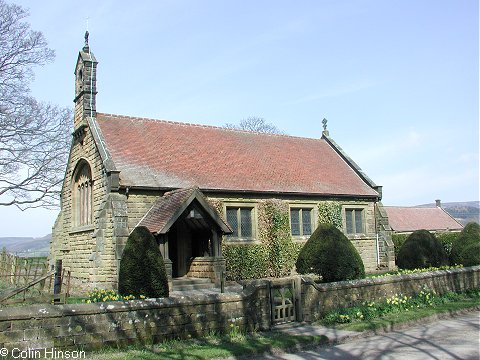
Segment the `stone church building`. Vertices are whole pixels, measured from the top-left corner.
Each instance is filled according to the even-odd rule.
[[[163,256],[169,279],[183,277],[206,277],[218,284],[226,262],[221,247],[226,243],[250,245],[260,242],[261,227],[258,218],[260,202],[273,198],[285,204],[289,210],[291,236],[294,242],[304,242],[318,225],[318,205],[332,200],[341,205],[343,231],[359,251],[367,271],[395,266],[388,219],[381,203],[381,191],[330,137],[326,129],[320,139],[259,133],[183,123],[107,114],[96,112],[97,80],[97,60],[90,50],[88,39],[79,54],[75,69],[74,128],[70,152],[62,189],[61,210],[53,228],[50,261],[62,259],[64,268],[69,269],[77,289],[116,288],[119,263],[129,234],[136,226],[146,226],[156,238]]]

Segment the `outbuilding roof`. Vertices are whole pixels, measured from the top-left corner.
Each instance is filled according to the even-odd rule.
[[[324,137],[317,139],[259,133],[208,126],[97,113],[96,119],[102,138],[115,167],[120,173],[120,186],[165,189],[189,188],[197,185],[202,191],[268,192],[345,196],[379,197],[376,186],[343,152],[331,139]]]
[[[463,229],[463,226],[459,223],[445,211],[440,207],[429,208],[409,207],[385,206],[384,208],[387,213],[390,225],[395,232],[412,232],[417,230],[440,231],[458,231]]]

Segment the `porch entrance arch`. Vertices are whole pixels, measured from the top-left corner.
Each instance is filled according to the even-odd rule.
[[[225,270],[225,261],[222,255],[221,246],[222,235],[231,233],[232,231],[215,209],[210,205],[200,190],[196,188],[175,190],[167,193],[156,202],[139,223],[138,226],[145,226],[156,236],[164,261],[170,285],[173,278],[188,276],[188,277],[209,278],[219,287],[222,274]]]

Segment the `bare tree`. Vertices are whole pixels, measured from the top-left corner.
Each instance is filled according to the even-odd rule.
[[[266,122],[265,118],[257,117],[249,117],[245,119],[242,119],[238,125],[234,124],[225,124],[225,128],[245,130],[250,131],[263,133],[278,134],[282,134],[284,133],[274,125]]]
[[[54,57],[54,51],[48,48],[46,40],[41,32],[31,30],[29,24],[24,20],[29,14],[19,6],[0,0],[0,206],[15,206],[23,210],[32,207],[51,207],[56,205],[58,201],[59,188],[63,178],[70,139],[70,126],[72,113],[69,109],[39,102],[32,97],[28,85],[34,79],[33,67],[51,62]]]

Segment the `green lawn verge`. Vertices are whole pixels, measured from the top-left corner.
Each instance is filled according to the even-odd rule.
[[[292,335],[276,332],[270,332],[266,333],[257,333],[249,335],[236,334],[228,336],[211,335],[200,339],[178,340],[167,341],[157,345],[141,347],[137,346],[128,348],[124,350],[105,350],[101,352],[87,354],[89,359],[98,360],[107,360],[162,359],[200,360],[204,359],[223,358],[233,356],[263,354],[270,353],[277,349],[286,350],[300,348],[308,344],[312,346],[326,344],[328,340],[325,336]]]
[[[463,301],[454,303],[442,304],[435,308],[424,308],[413,311],[407,312],[392,313],[379,318],[373,319],[366,321],[341,324],[334,325],[335,329],[355,331],[360,332],[368,330],[374,330],[387,329],[394,325],[398,325],[403,323],[412,322],[435,315],[454,312],[480,306],[480,301]]]
[[[394,325],[410,322],[414,322],[423,318],[446,313],[453,313],[463,310],[480,306],[480,290],[474,290],[463,293],[449,293],[439,296],[430,291],[423,290],[415,296],[411,297],[404,296],[400,294],[391,297],[382,302],[365,302],[354,307],[334,310],[326,314],[317,324],[336,328],[342,330],[359,331],[385,329],[390,328]]]

